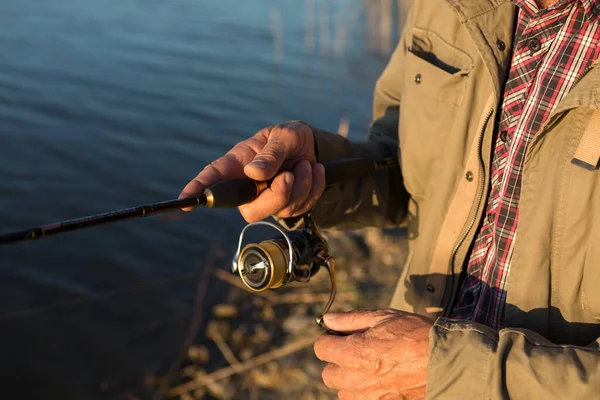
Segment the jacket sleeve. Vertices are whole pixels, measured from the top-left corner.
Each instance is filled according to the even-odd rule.
[[[468,321],[460,321],[440,318],[430,332],[430,350],[427,385],[427,399],[447,399],[451,398],[478,399],[589,399],[600,397],[600,339],[585,347],[553,344],[535,332],[524,329],[506,329],[495,331],[486,326]]]
[[[313,215],[320,227],[348,230],[370,226],[383,227],[403,226],[407,212],[409,195],[404,187],[400,168],[392,168],[376,172],[373,176],[365,177],[349,184],[328,188],[313,209]],[[338,159],[358,157],[375,160],[391,157],[399,157],[399,147],[398,126],[403,77],[403,64],[407,46],[405,33],[376,85],[373,106],[373,120],[369,128],[368,141],[361,143],[353,143],[341,136],[313,128],[318,162],[325,162]]]

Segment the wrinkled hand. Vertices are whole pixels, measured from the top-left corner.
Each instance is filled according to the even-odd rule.
[[[239,207],[240,212],[247,222],[255,222],[273,215],[284,218],[300,215],[310,210],[325,190],[325,171],[322,164],[317,163],[312,130],[309,126],[300,122],[289,122],[263,129],[250,138],[237,144],[225,155],[204,168],[182,191],[179,198],[187,197],[200,194],[208,187],[222,180],[247,177],[259,181],[265,181],[275,177],[270,188],[264,191],[255,201]],[[281,169],[286,171],[278,174]]]
[[[429,331],[434,322],[425,317],[392,309],[373,311],[364,311],[358,310],[347,313],[325,314],[325,324],[332,330],[348,333],[350,336],[336,336],[324,333],[316,342],[314,348],[316,356],[321,360],[329,363],[325,368],[322,375],[325,385],[338,391],[339,398],[344,400],[351,399],[380,400],[403,399],[421,399],[425,398],[429,345]]]

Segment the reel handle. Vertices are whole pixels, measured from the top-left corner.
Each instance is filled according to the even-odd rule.
[[[317,325],[321,328],[327,333],[332,335],[341,336],[347,336],[348,334],[330,329],[331,328],[327,327],[324,321],[324,315],[328,312],[334,301],[337,293],[336,277],[335,270],[335,262],[332,257],[328,257],[324,262],[324,266],[327,270],[329,274],[330,278],[331,286],[331,294],[329,299],[321,315],[318,316],[315,321]]]

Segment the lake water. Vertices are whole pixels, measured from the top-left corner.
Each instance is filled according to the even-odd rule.
[[[235,144],[265,126],[291,119],[302,119],[335,132],[343,117],[350,119],[350,137],[363,140],[370,115],[373,84],[386,59],[367,48],[363,3],[357,0],[317,1],[318,20],[311,24],[311,3],[297,0],[27,0],[0,0],[0,231],[6,232],[64,219],[177,197],[184,184],[208,163]],[[188,214],[176,214],[122,223],[0,248],[0,398],[71,399],[123,398],[175,357],[187,330],[196,287],[207,253],[218,235],[222,255],[216,266],[227,270],[233,246],[243,222],[235,211],[198,210]],[[219,284],[213,284],[208,303],[218,301]]]

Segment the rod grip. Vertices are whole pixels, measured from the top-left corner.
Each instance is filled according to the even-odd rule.
[[[240,178],[221,181],[207,188],[204,193],[207,199],[206,206],[212,208],[234,208],[250,202],[256,199],[261,192],[268,187],[269,183],[265,182],[257,182],[247,178]]]
[[[240,178],[221,181],[206,189],[204,193],[207,199],[206,206],[212,208],[234,208],[250,202],[254,200],[266,189],[271,185],[273,179],[265,182],[260,182],[254,181],[248,178]],[[358,158],[356,159],[346,159],[330,161],[324,164],[325,169],[326,185],[329,186],[354,181],[358,178],[374,173],[378,169],[377,165],[374,161]]]

